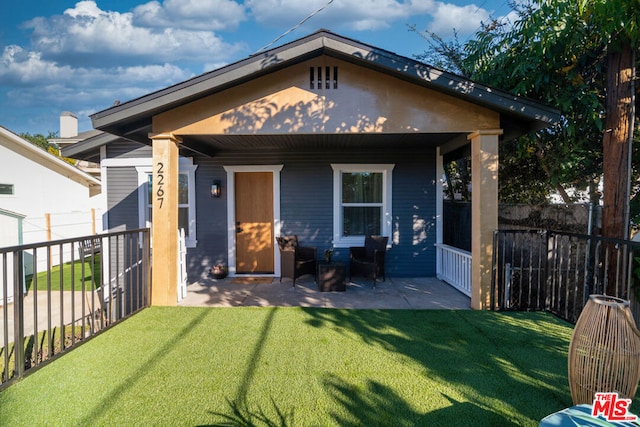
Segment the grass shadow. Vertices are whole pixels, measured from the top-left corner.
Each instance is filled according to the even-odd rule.
[[[255,410],[250,410],[246,400],[236,400],[232,401],[227,398],[227,403],[229,407],[229,412],[212,412],[211,415],[222,420],[208,425],[209,426],[232,427],[234,426],[239,427],[290,427],[294,425],[294,413],[293,409],[286,414],[278,407],[272,398],[271,401],[275,412],[275,416],[268,415],[263,409],[259,407]]]
[[[101,418],[111,410],[112,406],[117,404],[119,396],[132,387],[142,378],[147,374],[149,370],[159,363],[174,346],[178,346],[189,337],[188,332],[203,321],[206,316],[206,311],[202,311],[196,316],[183,328],[175,332],[173,339],[167,340],[163,346],[156,348],[154,352],[148,355],[147,362],[140,365],[132,375],[122,381],[119,386],[114,387],[107,397],[96,403],[95,407],[89,414],[79,421],[78,425],[92,425],[94,420]]]
[[[345,426],[445,426],[462,424],[469,426],[479,422],[483,425],[507,426],[516,425],[500,414],[488,408],[469,402],[458,402],[451,398],[446,398],[451,404],[444,408],[429,412],[421,413],[412,408],[395,390],[376,381],[368,381],[364,387],[350,383],[336,376],[331,376],[324,380],[324,388],[333,398],[337,404],[336,409],[332,411],[331,416],[336,425]]]
[[[569,332],[571,325],[544,313],[492,313],[477,311],[392,310],[326,310],[309,308],[305,310],[309,317],[308,324],[317,327],[330,327],[344,334],[349,334],[370,345],[407,356],[424,368],[415,375],[422,375],[462,391],[463,401],[452,405],[479,416],[487,416],[500,422],[482,425],[506,425],[514,411],[529,420],[538,420],[552,412],[572,405],[566,371]],[[356,419],[368,420],[369,414],[360,407],[386,403],[355,400],[348,392],[348,387],[334,379],[328,385]],[[367,393],[373,397],[383,393],[387,394],[392,390],[381,390],[378,384],[369,384]],[[536,397],[535,402],[530,398],[533,393]],[[438,412],[446,414],[444,408]]]
[[[274,307],[269,309],[268,313],[261,328],[259,336],[248,359],[249,361],[245,371],[235,398],[232,400],[226,399],[229,408],[229,412],[210,412],[215,417],[223,420],[210,425],[215,426],[238,426],[251,427],[256,426],[275,427],[277,426],[284,427],[293,425],[293,410],[285,414],[271,398],[271,402],[275,412],[275,416],[270,416],[260,407],[254,410],[250,410],[247,398],[249,389],[262,353],[273,324],[274,318],[278,309]]]

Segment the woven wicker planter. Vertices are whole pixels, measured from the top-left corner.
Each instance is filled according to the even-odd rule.
[[[640,377],[640,333],[636,327],[629,308],[629,301],[602,295],[591,295],[575,326],[569,348],[568,365],[569,383],[574,404],[592,404],[595,392],[617,392],[621,397],[634,399]]]

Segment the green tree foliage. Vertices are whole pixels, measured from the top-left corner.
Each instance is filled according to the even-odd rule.
[[[471,157],[470,148],[467,146],[445,155],[443,163],[445,177],[446,181],[443,189],[445,199],[449,200],[470,201],[471,199],[470,189],[471,179]]]
[[[49,132],[48,136],[45,137],[44,135],[40,134],[21,133],[20,136],[24,139],[41,148],[47,152],[50,147],[57,148],[53,144],[49,143],[48,140],[56,138],[57,133],[53,132]]]
[[[515,204],[521,203],[537,205],[546,204],[549,194],[552,189],[548,177],[541,164],[540,158],[536,155],[539,145],[537,139],[526,136],[515,140],[505,142],[499,145],[500,166],[499,193],[501,202]]]
[[[629,8],[628,1],[544,0],[531,0],[512,4],[519,18],[511,25],[495,21],[485,24],[470,41],[461,44],[456,41],[446,43],[434,35],[430,35],[430,48],[419,59],[446,57],[436,63],[476,81],[550,104],[561,111],[564,119],[555,126],[501,147],[500,196],[501,201],[528,202],[539,200],[553,189],[559,190],[567,202],[571,201],[563,188],[589,189],[593,201],[599,198],[596,185],[603,171],[603,152],[602,133],[604,129],[606,84],[607,46],[616,30],[636,28],[637,15],[633,13],[637,6]],[[520,184],[546,178],[546,184],[524,186]],[[622,24],[627,13],[635,17]]]
[[[49,143],[49,140],[57,138],[57,132],[50,132],[46,138],[43,134],[39,134],[21,133],[19,136],[53,155],[60,158],[71,165],[75,165],[75,160],[68,158],[63,157],[60,155],[60,151],[57,145]]]

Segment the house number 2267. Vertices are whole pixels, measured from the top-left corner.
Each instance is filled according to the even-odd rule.
[[[157,165],[156,176],[156,180],[157,188],[155,192],[156,199],[159,203],[159,208],[161,209],[163,205],[165,192],[164,188],[165,180],[164,164],[162,162],[158,162]]]

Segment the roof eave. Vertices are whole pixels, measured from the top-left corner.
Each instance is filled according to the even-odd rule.
[[[6,128],[0,126],[0,133],[6,138],[19,146],[23,150],[36,157],[46,164],[49,169],[66,176],[88,187],[97,186],[101,186],[101,182],[95,178],[72,165],[32,144]]]

